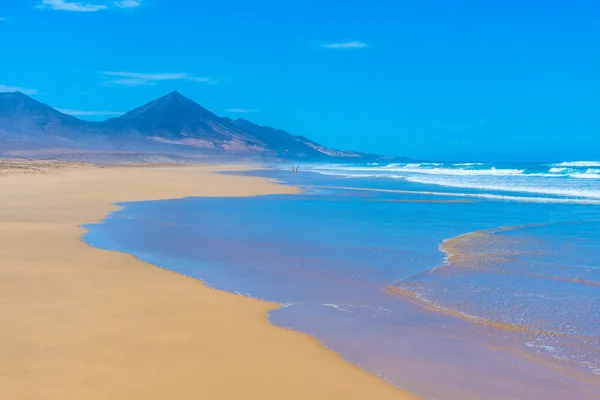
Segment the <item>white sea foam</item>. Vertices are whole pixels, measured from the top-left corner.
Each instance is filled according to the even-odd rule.
[[[564,167],[554,167],[549,170],[550,173],[557,174],[567,175],[573,178],[584,179],[596,179],[600,178],[600,168],[588,168],[583,172],[581,167],[568,168]]]
[[[396,163],[379,166],[353,165],[315,165],[312,172],[349,178],[373,178],[403,180],[415,183],[473,190],[468,196],[484,198],[534,202],[575,203],[595,204],[600,198],[600,162],[578,162],[562,163],[567,165],[578,164],[573,167],[524,164],[518,164],[501,168],[489,164],[475,163],[445,164],[435,163]],[[520,196],[507,196],[497,192],[507,192],[523,194]],[[582,166],[587,165],[598,164],[598,167]],[[532,193],[541,197],[527,196]]]
[[[587,173],[574,173],[568,175],[571,177],[581,179],[600,179],[600,174],[585,172]]]
[[[561,173],[573,171],[572,169],[563,167],[553,167],[548,171],[551,173]]]
[[[393,164],[389,164],[382,167],[383,168],[391,168],[398,167],[406,164],[391,163]],[[418,165],[417,163],[416,165]]]
[[[424,169],[426,168],[405,168],[398,169],[398,172],[409,172],[433,175],[457,175],[480,176],[492,175],[493,176],[501,176],[518,175],[523,174],[524,170],[520,169],[496,169],[494,166],[489,169],[464,169],[442,168]]]
[[[444,197],[465,198],[478,198],[509,201],[533,203],[547,203],[570,204],[600,204],[600,197],[597,199],[582,199],[568,198],[546,197],[532,197],[494,194],[482,193],[471,193],[449,192],[402,190],[388,189],[369,188],[353,187],[341,187],[319,186],[313,186],[317,188],[324,188],[350,190],[367,191],[390,193],[396,193],[414,195],[427,195]]]
[[[335,171],[325,171],[313,170],[309,172],[315,172],[319,173],[323,175],[332,176],[336,176],[348,178],[392,178],[396,179],[399,178],[403,178],[403,177],[396,175],[391,174],[373,173],[366,172],[362,173],[337,172]]]
[[[477,166],[486,165],[483,163],[457,163],[452,165],[456,166]]]
[[[343,308],[336,304],[321,304],[324,306],[332,308],[345,312],[349,313],[350,311],[347,310]]]
[[[600,161],[572,161],[570,162],[565,162],[554,164],[554,166],[561,167],[600,167]]]
[[[531,348],[542,349],[548,352],[554,352],[557,350],[555,346],[553,346],[541,344],[534,342],[529,342],[525,343],[526,346]]]
[[[425,166],[421,166],[421,164],[391,164],[381,167],[353,166],[339,166],[335,165],[327,166],[316,166],[311,169],[314,171],[319,172],[335,170],[342,174],[345,171],[362,171],[374,173],[381,172],[415,173],[433,175],[458,175],[481,176],[491,175],[496,176],[506,176],[523,174],[524,169],[498,169],[494,167],[487,169],[471,169],[438,167],[432,164]]]
[[[504,191],[522,193],[530,193],[554,196],[564,196],[588,199],[600,199],[600,189],[571,186],[562,187],[538,184],[528,184],[525,182],[497,181],[493,183],[476,180],[466,181],[462,180],[439,179],[422,176],[413,176],[404,178],[408,181],[419,183],[466,189],[471,189],[493,191]]]

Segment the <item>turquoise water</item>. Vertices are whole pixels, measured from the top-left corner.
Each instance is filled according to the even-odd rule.
[[[84,240],[97,247],[131,253],[146,261],[203,280],[208,286],[284,304],[268,316],[273,324],[311,334],[351,362],[427,399],[592,399],[600,397],[600,187],[592,162],[554,164],[493,165],[481,164],[306,165],[295,175],[284,165],[281,170],[254,172],[301,186],[304,194],[237,198],[198,198],[130,203],[100,224],[90,226]]]

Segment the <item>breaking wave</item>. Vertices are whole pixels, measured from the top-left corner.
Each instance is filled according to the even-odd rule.
[[[350,178],[371,178],[401,180],[418,184],[442,186],[452,188],[468,189],[493,195],[488,198],[502,197],[501,192],[520,193],[526,196],[534,194],[563,199],[594,200],[594,204],[600,197],[600,161],[573,161],[558,163],[521,163],[503,164],[481,163],[451,163],[421,162],[378,164],[327,164],[313,165],[306,169],[322,174]]]
[[[531,193],[555,196],[573,197],[589,199],[600,199],[600,186],[594,189],[569,186],[554,186],[524,182],[523,180],[513,182],[509,180],[499,181],[453,181],[424,177],[406,177],[405,179],[411,182],[465,189],[475,189],[487,191],[498,191],[520,193]]]
[[[563,167],[600,167],[600,161],[572,161],[570,162],[565,162],[554,164],[554,166]]]

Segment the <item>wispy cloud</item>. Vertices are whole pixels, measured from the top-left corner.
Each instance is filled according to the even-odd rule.
[[[86,111],[82,110],[64,109],[58,109],[58,111],[62,112],[62,113],[74,116],[115,116],[124,114],[123,112],[103,111]]]
[[[108,76],[113,76],[144,80],[158,81],[163,80],[174,80],[185,79],[189,76],[185,73],[147,73],[125,72],[120,72],[108,71],[103,73]]]
[[[0,84],[0,92],[16,92],[18,91],[28,95],[34,95],[39,93],[37,89],[33,89],[21,87]]]
[[[107,5],[98,4],[94,4],[82,2],[76,2],[64,0],[42,0],[42,3],[36,6],[36,8],[41,9],[48,9],[64,11],[83,12],[96,12],[102,10],[108,9]]]
[[[216,79],[209,77],[188,77],[188,81],[189,80],[197,82],[200,82],[208,84],[216,84],[218,83]]]
[[[139,86],[152,85],[156,84],[155,81],[151,81],[142,79],[130,78],[123,79],[119,79],[106,81],[102,83],[102,86]]]
[[[252,113],[257,112],[260,110],[254,109],[244,109],[236,108],[232,108],[230,109],[226,109],[225,112],[232,113]]]
[[[368,47],[368,44],[363,42],[357,41],[349,41],[345,42],[326,43],[322,45],[323,48],[334,49],[356,49]]]
[[[123,8],[127,9],[136,8],[140,6],[141,6],[141,0],[123,0],[119,1],[115,1],[114,4],[119,8]]]
[[[85,12],[95,12],[111,8],[105,4],[96,4],[83,1],[63,0],[41,0],[41,4],[39,4],[34,8],[43,9],[49,9],[62,11]],[[115,6],[114,7],[122,9],[133,9],[142,6],[142,0],[118,0],[111,3]],[[106,3],[106,0],[101,2]]]
[[[117,77],[120,79],[114,79],[103,82],[103,85],[108,86],[118,85],[125,86],[136,86],[153,85],[161,81],[185,80],[189,81],[200,82],[208,84],[216,84],[217,82],[214,78],[206,77],[198,77],[192,76],[186,73],[145,73],[108,71],[102,73],[108,77]]]

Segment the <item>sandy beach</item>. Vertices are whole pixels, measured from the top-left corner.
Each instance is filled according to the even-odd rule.
[[[146,264],[129,255],[95,249],[81,241],[82,224],[97,222],[118,208],[112,203],[193,196],[247,196],[271,193],[293,193],[298,189],[275,184],[264,179],[215,174],[216,171],[242,168],[229,166],[121,166],[101,167],[84,164],[12,162],[0,164],[0,353],[0,391],[2,399],[327,399],[412,399],[416,398],[351,365],[311,337],[270,325],[265,316],[277,305],[207,288],[199,281]]]

